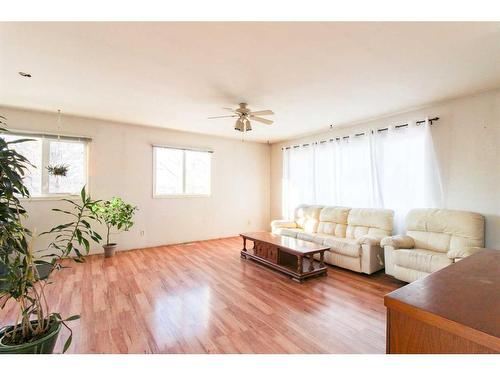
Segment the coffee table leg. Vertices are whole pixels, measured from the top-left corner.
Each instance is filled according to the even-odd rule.
[[[298,274],[302,274],[303,272],[302,270],[303,266],[303,260],[302,256],[297,256],[297,272]]]
[[[314,271],[314,265],[313,263],[314,259],[312,254],[310,255],[309,256],[309,265],[308,270],[309,272]]]
[[[318,266],[323,267],[324,267],[324,252],[323,250],[320,254],[320,265]]]
[[[246,255],[243,253],[247,252],[246,245],[246,239],[247,238],[243,237],[243,248],[241,252],[241,258],[246,259]]]

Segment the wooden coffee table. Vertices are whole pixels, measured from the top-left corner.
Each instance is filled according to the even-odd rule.
[[[239,234],[243,239],[243,248],[241,252],[241,257],[245,259],[249,258],[262,264],[291,276],[294,281],[301,282],[308,278],[327,274],[327,268],[324,263],[324,252],[330,247],[320,245],[313,242],[295,239],[290,237],[282,236],[266,232],[252,232]],[[253,248],[249,249],[246,248],[247,240],[253,241]],[[315,254],[319,254],[320,260],[318,261],[313,258]]]

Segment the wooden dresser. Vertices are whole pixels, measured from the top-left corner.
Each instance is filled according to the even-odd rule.
[[[500,353],[500,251],[486,249],[428,276],[403,287],[385,296],[384,302],[387,309],[387,335],[386,352],[398,354],[423,353]]]

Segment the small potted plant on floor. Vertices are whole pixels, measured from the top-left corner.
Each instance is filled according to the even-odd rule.
[[[120,197],[114,197],[110,200],[97,202],[93,205],[92,210],[98,218],[102,220],[105,223],[107,231],[106,236],[106,242],[103,246],[106,258],[112,257],[114,255],[117,245],[116,243],[111,243],[110,240],[111,229],[116,228],[123,231],[128,231],[134,224],[132,220],[137,207],[126,203]]]
[[[11,148],[10,144],[29,141],[25,139],[8,142],[0,136],[0,264],[3,270],[0,276],[0,308],[3,309],[10,302],[17,305],[19,312],[13,325],[0,327],[0,354],[33,353],[52,353],[62,325],[70,330],[70,335],[64,345],[63,353],[71,345],[72,333],[66,322],[78,319],[78,314],[64,319],[60,313],[51,311],[45,293],[45,288],[50,284],[49,277],[53,271],[62,269],[62,259],[72,257],[77,261],[83,261],[83,255],[89,252],[90,241],[99,242],[100,237],[91,227],[91,221],[97,219],[90,208],[96,203],[86,194],[84,187],[81,192],[81,202],[66,201],[72,206],[67,210],[53,209],[71,218],[66,223],[55,227],[45,234],[51,234],[55,237],[49,247],[54,252],[38,259],[33,249],[34,237],[23,224],[22,219],[27,216],[19,198],[29,198],[30,194],[23,182],[23,178],[30,164],[26,158]],[[39,271],[42,266],[49,271],[42,276]]]

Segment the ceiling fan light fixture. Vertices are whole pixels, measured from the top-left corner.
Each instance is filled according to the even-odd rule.
[[[247,119],[246,118],[244,122],[245,124],[245,131],[251,131],[252,129],[250,121]]]
[[[234,129],[238,131],[242,132],[246,131],[244,130],[245,128],[243,122],[240,118],[238,118],[235,124],[235,125]]]

